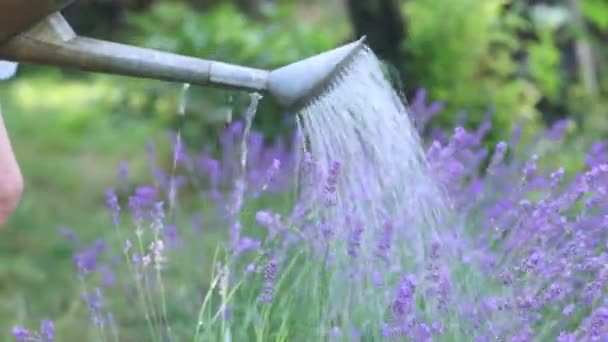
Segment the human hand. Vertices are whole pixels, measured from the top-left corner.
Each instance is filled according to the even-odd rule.
[[[24,186],[23,178],[17,161],[15,157],[9,137],[5,127],[1,107],[0,110],[0,227],[5,225],[14,211],[17,207],[20,201]]]

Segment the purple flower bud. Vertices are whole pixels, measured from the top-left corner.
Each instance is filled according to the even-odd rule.
[[[76,232],[69,228],[65,227],[60,227],[59,229],[59,233],[67,238],[70,242],[75,243],[79,240],[78,239]]]
[[[554,123],[551,128],[548,134],[548,137],[553,140],[561,140],[564,135],[570,123],[571,122],[567,119],[562,119],[564,120],[559,120]]]
[[[570,316],[574,311],[576,307],[575,304],[572,303],[568,305],[562,310],[562,314],[565,316]]]
[[[531,158],[527,161],[525,166],[523,170],[523,181],[525,182],[529,181],[529,180],[533,173],[537,170],[537,166],[538,156],[534,153]]]
[[[179,234],[176,226],[174,225],[170,225],[165,228],[165,234],[169,248],[174,248],[178,246],[179,244]]]
[[[440,322],[433,322],[431,326],[431,330],[433,333],[434,334],[439,335],[443,333],[443,328],[444,330],[443,324]]]
[[[278,263],[275,258],[271,258],[267,263],[264,268],[264,279],[263,292],[260,297],[260,301],[267,304],[272,302],[274,295],[276,279],[278,267]]]
[[[114,190],[114,189],[109,188],[111,189],[106,190],[106,206],[110,212],[112,216],[112,221],[114,225],[118,225],[120,222],[120,217],[119,219],[120,211],[120,205],[119,207],[117,196]]]
[[[247,251],[252,250],[256,250],[260,248],[262,243],[258,240],[248,237],[241,237],[238,243],[235,251],[236,255],[238,255]]]
[[[413,299],[414,293],[416,289],[417,281],[413,275],[405,275],[401,280],[398,286],[397,293],[394,301],[392,306],[392,310],[394,317],[399,319],[405,318],[410,311],[413,304]]]
[[[73,261],[77,269],[80,274],[85,274],[91,272],[96,269],[97,266],[98,256],[97,252],[91,248],[86,248],[74,254]]]
[[[489,174],[494,174],[497,168],[503,163],[506,153],[507,149],[507,145],[503,140],[496,145],[495,151],[493,155],[487,170]]]
[[[376,286],[380,286],[384,284],[383,278],[381,273],[375,270],[374,270],[371,275],[371,277],[372,283]]]
[[[350,233],[348,241],[348,246],[347,251],[349,255],[353,258],[356,258],[361,244],[361,239],[363,231],[363,226],[360,224],[355,224]]]
[[[332,206],[336,204],[335,194],[337,190],[338,180],[339,175],[341,166],[339,162],[333,161],[329,169],[329,172],[327,180],[324,188],[324,192],[327,206]]]
[[[157,194],[157,192],[155,188],[151,186],[141,186],[135,189],[135,195],[139,200],[141,205],[147,206],[152,205],[156,202]]]
[[[390,249],[392,244],[393,234],[393,226],[391,221],[387,221],[384,226],[383,234],[382,235],[377,246],[376,255],[379,258],[383,260],[388,261],[388,253]]]
[[[552,173],[551,173],[550,177],[551,181],[550,186],[553,190],[554,189],[560,184],[563,179],[565,171],[563,167],[560,167],[556,172]]]
[[[562,331],[557,338],[556,342],[577,342],[578,340],[575,334],[570,334]]]
[[[100,327],[104,327],[106,319],[102,312],[102,292],[100,288],[96,288],[91,292],[83,293],[82,297],[84,302],[87,304],[89,311],[91,321],[95,326]]]
[[[22,342],[28,342],[32,340],[33,339],[33,335],[26,329],[22,327],[13,327],[12,332],[13,335],[17,341]]]
[[[259,225],[264,226],[266,227],[271,225],[274,224],[274,216],[268,212],[266,211],[258,211],[256,214],[256,220]]]
[[[125,188],[129,183],[129,167],[127,162],[123,161],[121,161],[119,165],[119,177],[122,184]]]
[[[44,320],[41,322],[40,331],[44,342],[53,342],[55,339],[55,333],[54,324],[52,321],[48,320]]]

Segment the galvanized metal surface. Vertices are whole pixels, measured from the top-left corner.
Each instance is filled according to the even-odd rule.
[[[18,34],[27,30],[45,18],[49,14],[62,9],[75,0],[0,0],[0,43],[4,42]]]
[[[27,30],[14,36],[0,45],[0,60],[44,65],[86,71],[154,79],[199,85],[263,92],[267,92],[285,107],[299,106],[321,93],[343,67],[363,46],[363,39],[278,69],[272,72],[264,70],[159,51],[77,36],[70,26],[59,12],[51,13],[37,23],[32,23],[32,19],[53,8],[59,8],[71,1],[65,0],[30,0],[41,6],[19,25],[5,25],[0,27],[13,31],[18,27],[29,26]],[[23,9],[28,6],[17,7],[16,3],[23,0],[0,0],[12,4],[14,7],[0,6],[0,11]],[[11,17],[5,11],[0,16]]]

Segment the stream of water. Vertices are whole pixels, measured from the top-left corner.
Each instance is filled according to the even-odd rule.
[[[329,221],[337,219],[347,213],[351,218],[364,224],[367,230],[381,230],[388,218],[409,223],[399,231],[415,250],[423,253],[422,249],[441,222],[446,206],[440,189],[433,180],[426,161],[421,140],[411,121],[406,107],[383,73],[380,62],[371,50],[365,48],[354,57],[352,62],[345,68],[325,93],[299,112],[300,127],[306,136],[306,146],[322,175],[314,175],[311,184],[316,190],[316,196],[311,197],[310,207]],[[331,164],[339,161],[339,171],[334,202],[329,208],[320,198],[326,190],[319,183],[319,176],[327,178],[330,172]]]

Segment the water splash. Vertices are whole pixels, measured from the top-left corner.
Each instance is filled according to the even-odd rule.
[[[313,184],[304,190],[316,189],[316,193],[307,195],[311,209],[328,220],[335,222],[348,213],[351,219],[364,223],[366,230],[380,231],[388,217],[407,223],[400,231],[412,251],[417,251],[416,255],[424,256],[424,246],[429,240],[430,236],[440,224],[445,208],[442,193],[433,179],[426,161],[420,137],[410,120],[407,109],[398,95],[384,76],[379,61],[370,49],[365,48],[355,57],[325,94],[314,100],[299,112],[299,123],[306,136],[306,145],[310,154],[315,160],[315,166],[320,174],[308,175]],[[340,170],[336,186],[336,199],[329,208],[318,198],[324,194],[319,189],[319,176],[327,180],[334,162],[340,162]]]
[[[168,215],[174,218],[175,213],[175,208],[177,192],[176,175],[177,167],[182,149],[181,128],[178,128],[173,148],[172,168],[171,171],[169,188],[168,192],[169,210]],[[161,273],[160,266],[156,270],[156,279],[158,283],[160,295],[160,320],[163,330],[163,340],[172,341],[173,332],[168,318],[167,303],[165,285]],[[178,112],[181,118],[185,116],[187,107],[187,97],[190,84],[184,83],[182,87],[181,95],[178,107]],[[155,232],[154,241],[163,243],[158,232]],[[155,242],[154,246],[158,246]]]
[[[171,177],[169,189],[169,213],[173,214],[176,201],[176,194],[177,190],[175,173],[177,168],[177,164],[179,160],[179,156],[182,150],[181,128],[178,128],[174,149],[173,155]],[[186,113],[187,105],[187,98],[188,92],[190,88],[190,84],[184,82],[182,89],[180,99],[178,106],[178,112],[180,117],[184,117]]]
[[[247,171],[248,149],[248,143],[252,125],[257,111],[258,104],[262,97],[259,93],[250,93],[250,103],[244,113],[244,126],[241,143],[240,144],[239,168],[238,168],[234,186],[233,199],[229,204],[228,211],[231,224],[230,238],[232,247],[236,248],[240,241],[240,223],[238,219],[238,216],[242,208],[245,194],[247,189]]]
[[[179,104],[178,111],[181,116],[184,116],[186,111],[187,103],[187,98],[188,92],[190,88],[190,84],[186,83],[184,83],[182,87],[182,90]]]

